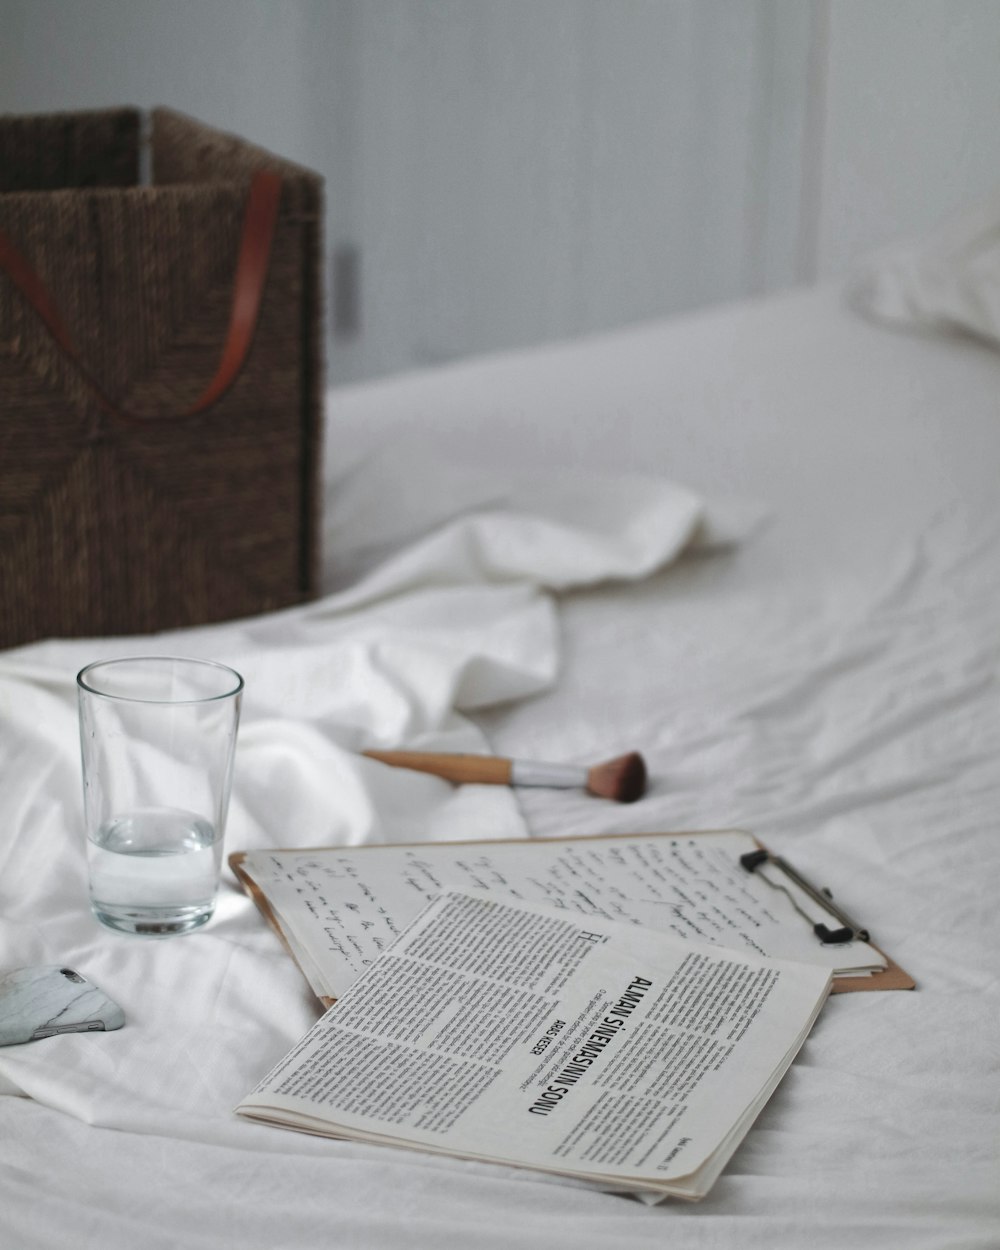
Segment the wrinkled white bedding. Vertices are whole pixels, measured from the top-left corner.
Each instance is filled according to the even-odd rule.
[[[149,642],[48,642],[0,655],[0,949],[3,969],[38,962],[72,963],[124,1005],[128,1027],[105,1037],[70,1036],[0,1051],[0,1246],[406,1247],[655,1245],[777,1247],[993,1247],[1000,1243],[1000,959],[994,929],[1000,862],[1000,580],[1000,357],[972,343],[910,337],[866,324],[824,289],[331,394],[326,600],[285,614],[157,639],[154,649],[215,656],[248,677],[227,847],[732,826],[748,827],[836,893],[920,984],[917,993],[843,995],[831,1000],[792,1070],[705,1203],[654,1208],[524,1172],[320,1140],[234,1120],[230,1108],[315,1019],[318,1008],[287,956],[227,875],[218,916],[204,932],[160,944],[101,932],[86,911],[73,676],[86,659],[151,648]],[[356,759],[355,750],[378,741],[592,762],[638,747],[651,765],[650,793],[627,808],[567,792],[464,789]]]
[[[970,205],[965,205],[926,234],[896,243],[860,263],[848,286],[851,301],[861,312],[892,325],[974,335],[995,348],[1000,346],[1000,189]]]

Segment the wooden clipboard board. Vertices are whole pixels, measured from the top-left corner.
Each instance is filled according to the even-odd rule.
[[[856,976],[834,976],[831,987],[831,994],[899,990],[915,990],[915,980],[874,942],[868,939],[868,944],[887,960],[886,969]],[[243,866],[247,852],[234,852],[227,858],[230,868],[276,934],[292,960],[299,966],[291,945],[264,892]],[[607,841],[612,839],[657,838],[689,838],[718,833],[747,833],[738,829],[721,830],[673,831],[592,835],[587,837],[541,837],[523,841],[524,846],[540,843]],[[296,854],[335,849],[353,852],[378,851],[383,844],[375,844],[338,848],[311,847],[307,848],[272,848],[283,854]],[[523,844],[517,839],[483,839],[448,842],[448,846],[486,846]],[[747,834],[759,850],[770,853],[767,848],[756,836]],[[425,847],[434,843],[395,843],[396,847]],[[316,995],[327,1008],[334,1004],[335,998]],[[817,891],[817,902],[822,907],[823,903]]]

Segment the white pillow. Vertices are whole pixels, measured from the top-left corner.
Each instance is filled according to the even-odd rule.
[[[848,298],[853,306],[866,315],[897,325],[970,333],[1000,348],[1000,190],[955,214],[927,234],[892,246],[867,259],[848,282]]]

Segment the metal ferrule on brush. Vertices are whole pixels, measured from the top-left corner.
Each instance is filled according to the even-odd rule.
[[[588,782],[588,769],[579,766],[519,760],[511,760],[511,784],[524,787],[585,788]]]

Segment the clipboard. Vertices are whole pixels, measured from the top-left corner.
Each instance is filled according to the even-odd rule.
[[[838,922],[838,929],[827,929],[833,941],[844,940],[837,935],[847,931],[847,940],[856,937],[864,941],[881,955],[888,962],[885,969],[860,976],[834,976],[831,986],[831,993],[893,990],[913,990],[917,987],[914,979],[871,939],[868,929],[860,925],[835,902],[832,892],[826,887],[816,887],[783,857],[775,855],[754,836],[758,851],[741,857],[741,863],[745,870],[752,872],[764,864],[772,865],[808,894],[812,900]],[[813,924],[814,932],[825,928],[820,924]],[[804,918],[804,923],[811,922]]]
[[[510,839],[459,840],[446,843],[388,843],[395,849],[426,849],[431,846],[466,847],[486,847],[502,845],[516,845],[528,848],[534,845],[560,843],[587,843],[648,838],[663,839],[688,839],[720,833],[740,834],[751,839],[756,850],[740,857],[742,870],[755,873],[764,863],[774,868],[807,894],[816,906],[826,913],[831,925],[816,924],[802,912],[803,922],[816,930],[824,928],[835,943],[856,937],[865,941],[886,960],[886,968],[857,975],[834,975],[830,993],[866,992],[916,989],[915,980],[873,941],[868,931],[851,918],[834,900],[832,892],[824,887],[816,887],[784,858],[773,854],[756,836],[740,829],[710,830],[604,834],[584,837],[568,836],[543,837],[526,840]],[[244,866],[248,852],[234,852],[227,858],[230,868],[304,976],[309,979],[282,924],[265,891]],[[376,855],[386,844],[343,847],[266,848],[259,853],[267,854],[270,849],[279,854],[313,854],[327,850]],[[326,1008],[334,1005],[335,998],[316,993]],[[768,880],[768,884],[780,889],[779,883]]]

